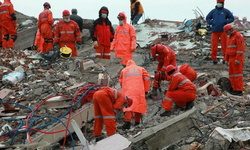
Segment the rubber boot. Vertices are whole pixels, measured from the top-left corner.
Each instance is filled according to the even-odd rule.
[[[194,102],[193,101],[191,102],[187,102],[186,105],[185,111],[186,109],[186,111],[190,109],[194,106]]]
[[[169,116],[171,115],[171,111],[165,111],[164,113],[160,114],[161,117],[168,116]]]
[[[122,129],[130,129],[130,122],[125,122],[123,126],[122,125]]]
[[[153,87],[152,93],[151,94],[152,96],[156,96],[157,94],[157,88]]]
[[[138,126],[140,123],[141,122],[135,122],[134,126]]]
[[[97,142],[105,138],[102,136],[95,136],[95,142]]]

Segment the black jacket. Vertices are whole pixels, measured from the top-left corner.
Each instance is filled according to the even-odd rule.
[[[76,14],[72,14],[71,16],[70,14],[70,19],[74,21],[78,24],[80,30],[82,33],[83,25],[83,19],[79,16]]]

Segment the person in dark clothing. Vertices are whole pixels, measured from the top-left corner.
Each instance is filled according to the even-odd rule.
[[[77,9],[72,9],[71,11],[72,15],[70,15],[70,19],[74,21],[78,24],[80,30],[82,33],[83,27],[83,19],[78,15],[77,14]]]
[[[109,11],[107,7],[103,6],[99,11],[99,18],[95,20],[92,26],[90,31],[92,40],[93,40],[94,46],[95,50],[96,48],[96,54],[95,52],[96,57],[98,57],[104,59],[110,59],[110,44],[113,40],[114,34],[114,30],[112,26],[112,24],[108,18]]]
[[[226,46],[227,36],[223,29],[224,25],[228,24],[234,21],[234,18],[232,14],[228,9],[224,8],[224,1],[226,0],[217,0],[217,4],[214,9],[210,11],[206,17],[206,20],[209,25],[212,25],[212,29],[211,48],[211,57],[214,65],[218,63],[217,56],[219,39],[220,39],[221,47],[221,49],[223,53],[224,58],[223,59],[223,63],[225,63],[225,58]]]
[[[131,4],[131,17],[132,25],[137,24],[139,20],[142,16],[144,12],[144,10],[140,2],[138,1],[140,0],[130,0]]]

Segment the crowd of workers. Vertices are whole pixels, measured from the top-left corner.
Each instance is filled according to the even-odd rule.
[[[149,73],[142,67],[137,66],[133,60],[133,53],[136,49],[136,32],[132,25],[137,24],[144,11],[141,3],[137,0],[131,0],[131,16],[132,26],[127,21],[127,15],[123,12],[119,13],[117,17],[119,21],[118,26],[114,32],[111,21],[108,18],[109,12],[108,8],[104,6],[99,10],[99,17],[94,22],[90,31],[95,50],[95,56],[104,59],[110,59],[110,52],[115,50],[115,57],[122,58],[121,64],[124,66],[119,79],[122,90],[122,92],[109,87],[104,87],[94,93],[93,98],[95,113],[94,135],[98,139],[102,134],[102,128],[104,123],[108,136],[113,135],[116,131],[116,113],[121,110],[124,112],[124,122],[123,129],[129,129],[131,124],[131,120],[134,116],[134,125],[140,124],[142,114],[146,114],[147,108],[146,96],[150,88],[150,80]],[[193,83],[197,77],[196,71],[186,64],[177,67],[175,52],[168,45],[156,44],[151,49],[151,54],[153,58],[159,62],[156,70],[152,88],[151,97],[157,96],[158,90],[161,90],[161,81],[166,80],[170,82],[166,91],[165,96],[162,100],[162,107],[166,110],[160,116],[162,117],[171,115],[173,104],[178,107],[188,110],[193,107],[196,96],[196,87]],[[223,63],[229,63],[229,76],[232,86],[232,90],[231,94],[238,95],[242,95],[243,87],[243,77],[244,55],[245,48],[243,36],[233,29],[233,25],[228,24],[234,21],[233,15],[229,10],[224,8],[224,0],[217,0],[217,5],[206,17],[207,23],[212,25],[211,57],[214,64],[218,63],[217,58],[218,44],[219,38],[220,40],[224,57]],[[55,23],[50,9],[51,7],[49,3],[45,2],[43,11],[39,14],[38,21],[38,28],[35,45],[38,45],[38,52],[46,52],[54,48],[52,46],[58,43],[60,48],[64,47],[72,49],[72,57],[77,57],[76,42],[81,42],[82,19],[77,13],[77,9],[72,9],[72,16],[67,9],[62,12],[63,19]],[[9,0],[4,0],[0,7],[1,31],[2,48],[13,48],[14,42],[17,37],[16,26],[17,22],[13,6]]]

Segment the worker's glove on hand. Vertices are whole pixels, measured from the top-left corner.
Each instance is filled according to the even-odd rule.
[[[136,49],[137,48],[131,48],[131,52],[134,52]]]
[[[37,46],[33,45],[32,48],[32,50],[37,50]]]
[[[240,63],[240,61],[236,60],[235,61],[235,65],[239,65]]]
[[[81,45],[81,41],[79,41],[75,42],[79,45]]]
[[[97,41],[93,41],[93,47],[96,48],[98,47],[98,45]]]
[[[19,28],[19,24],[17,22],[15,25],[16,30],[17,29]]]

